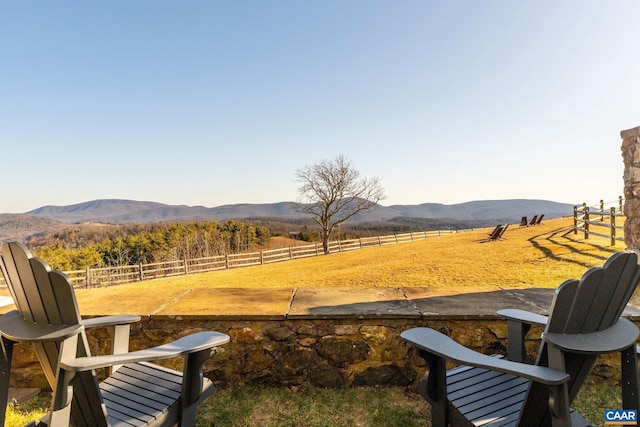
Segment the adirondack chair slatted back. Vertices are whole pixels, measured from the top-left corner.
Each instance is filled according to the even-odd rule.
[[[65,274],[56,270],[52,271],[44,261],[31,255],[30,251],[19,242],[4,242],[0,250],[0,266],[18,311],[25,320],[36,324],[51,325],[77,325],[82,323],[73,287]],[[74,387],[72,410],[73,425],[104,425],[104,411],[94,371],[78,373],[72,383]],[[61,343],[57,342],[34,343],[34,349],[49,383],[54,388]],[[87,337],[84,330],[78,340],[77,357],[90,356]]]
[[[550,315],[545,331],[550,333],[583,334],[601,331],[615,325],[640,281],[640,268],[637,255],[632,252],[618,252],[608,259],[603,266],[589,269],[580,280],[567,280],[557,290],[550,311]],[[532,383],[521,418],[536,423],[527,425],[549,425],[548,404],[545,388],[536,383]],[[570,357],[565,357],[566,371],[571,377],[569,384],[569,397],[572,402],[589,373],[597,357],[571,353]],[[538,356],[538,364],[548,366],[547,347],[543,340]],[[545,412],[547,417],[540,417]]]

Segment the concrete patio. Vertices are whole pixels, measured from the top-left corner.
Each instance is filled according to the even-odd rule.
[[[220,288],[166,291],[154,298],[150,298],[147,290],[126,289],[119,287],[101,288],[77,291],[78,304],[83,315],[90,317],[115,314],[136,314],[150,318],[196,318],[240,320],[331,319],[385,319],[466,319],[495,318],[497,310],[505,308],[517,308],[545,315],[553,299],[554,289],[530,288],[516,288],[506,289],[488,286],[463,288],[459,287],[445,288],[417,287],[401,288],[316,288],[272,289]],[[640,319],[640,307],[629,305],[624,314],[629,317]],[[11,303],[0,308],[0,313],[4,313],[14,308]]]

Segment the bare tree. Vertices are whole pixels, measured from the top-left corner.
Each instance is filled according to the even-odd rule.
[[[372,208],[381,200],[386,198],[378,177],[368,178],[361,178],[359,173],[344,156],[340,155],[332,160],[325,160],[311,166],[306,166],[296,172],[296,181],[301,184],[298,190],[302,198],[296,206],[298,212],[310,214],[322,229],[322,242],[325,255],[329,253],[329,240],[336,227],[344,223],[355,215]]]

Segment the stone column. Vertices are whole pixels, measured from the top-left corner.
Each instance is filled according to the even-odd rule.
[[[626,218],[624,225],[625,242],[628,249],[640,253],[640,127],[621,131],[622,145],[622,154],[624,162],[624,214]]]

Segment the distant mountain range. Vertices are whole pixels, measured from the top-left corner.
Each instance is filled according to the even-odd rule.
[[[108,223],[139,223],[178,220],[211,220],[265,218],[274,218],[291,219],[300,218],[305,216],[295,211],[293,202],[285,202],[262,204],[235,204],[209,208],[201,206],[169,205],[153,202],[113,199],[102,199],[66,206],[44,206],[24,214],[28,215],[55,220],[67,223],[93,222]],[[373,209],[354,218],[352,222],[377,222],[400,218],[446,218],[460,220],[493,220],[519,222],[521,217],[545,214],[545,219],[572,215],[574,205],[544,200],[519,199],[474,201],[449,205],[434,203],[427,203],[416,205],[394,205],[386,207],[378,205]]]

